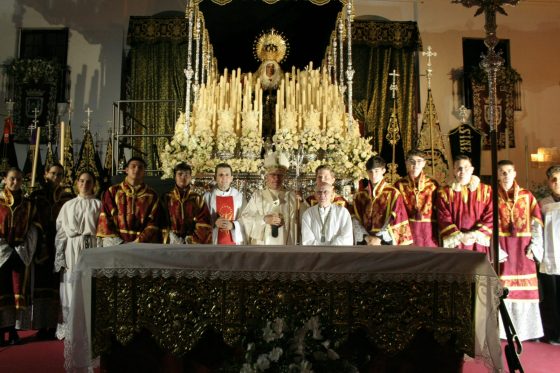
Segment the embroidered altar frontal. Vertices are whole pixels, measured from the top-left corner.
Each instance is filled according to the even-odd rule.
[[[445,249],[382,247],[373,250],[361,247],[251,247],[187,246],[144,244],[130,244],[117,247],[86,250],[79,267],[76,279],[82,286],[77,286],[70,338],[65,342],[66,356],[72,356],[67,366],[86,366],[94,357],[101,355],[112,337],[126,345],[139,330],[148,329],[162,348],[180,356],[191,349],[207,328],[212,327],[221,332],[229,345],[237,345],[249,326],[278,317],[305,321],[315,314],[334,335],[342,338],[354,328],[363,327],[379,349],[389,354],[402,352],[420,329],[430,331],[439,343],[453,342],[456,350],[474,357],[485,358],[490,365],[501,365],[497,329],[497,304],[500,286],[496,276],[483,254]],[[86,289],[93,283],[92,293]]]

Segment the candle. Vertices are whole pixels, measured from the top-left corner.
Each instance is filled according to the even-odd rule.
[[[60,126],[60,144],[59,148],[60,156],[60,163],[64,168],[65,160],[65,126],[64,121],[61,121]]]
[[[35,186],[36,177],[38,160],[40,149],[40,133],[41,127],[37,127],[36,130],[36,137],[34,153],[33,160],[32,168],[31,183],[31,188],[34,188]]]

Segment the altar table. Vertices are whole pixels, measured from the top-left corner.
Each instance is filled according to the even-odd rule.
[[[82,254],[74,274],[74,299],[69,320],[69,334],[65,341],[65,364],[68,371],[85,371],[102,352],[110,335],[124,344],[141,328],[148,329],[161,347],[178,355],[189,350],[208,326],[222,333],[227,343],[238,343],[249,319],[271,320],[278,316],[296,317],[304,321],[315,314],[338,333],[345,334],[357,325],[365,327],[376,346],[389,353],[395,353],[405,348],[420,329],[431,331],[436,339],[444,342],[453,336],[456,349],[472,357],[484,360],[489,369],[497,371],[502,369],[497,313],[501,287],[496,275],[484,254],[452,249],[386,246],[375,247],[241,246],[127,244],[122,246],[88,249]]]

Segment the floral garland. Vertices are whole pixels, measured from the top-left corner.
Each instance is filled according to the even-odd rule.
[[[53,60],[50,61],[41,59],[15,59],[8,63],[5,69],[7,75],[14,77],[18,83],[35,83],[44,82],[50,84],[56,84],[60,75],[61,69],[60,64]]]
[[[268,321],[261,332],[247,338],[248,340],[244,343],[245,351],[243,362],[229,362],[221,371],[230,372],[253,373],[269,371],[274,372],[299,372],[310,373],[315,371],[344,373],[345,372],[358,372],[357,368],[348,361],[341,358],[333,348],[339,343],[333,343],[322,335],[328,330],[322,330],[318,317],[313,317],[300,326],[290,329],[290,325],[283,319],[277,318],[273,321]]]
[[[296,129],[291,128],[289,129],[282,129],[278,130],[274,136],[273,134],[273,141],[276,147],[276,150],[280,150],[286,152],[296,151],[299,147],[299,135]]]

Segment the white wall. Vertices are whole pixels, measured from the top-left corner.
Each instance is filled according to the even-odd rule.
[[[92,131],[103,139],[107,138],[107,121],[112,120],[112,103],[119,99],[122,56],[129,16],[152,15],[166,10],[183,11],[185,0],[1,0],[0,5],[0,32],[2,39],[0,46],[0,62],[16,56],[18,27],[70,27],[70,39],[68,59],[71,70],[71,97],[74,107],[73,132],[75,138],[79,137],[81,124],[85,119],[84,110],[89,106],[94,111],[92,117]],[[525,185],[526,174],[531,180],[541,181],[544,169],[525,168],[525,142],[530,152],[536,152],[537,147],[560,145],[560,55],[558,39],[560,32],[560,0],[524,0],[516,7],[506,6],[507,17],[498,15],[498,37],[510,39],[511,65],[522,75],[522,111],[516,113],[516,149],[500,151],[499,158],[508,157],[517,163],[520,182]],[[473,17],[476,8],[466,8],[447,0],[385,0],[354,0],[356,15],[376,15],[392,20],[418,22],[424,48],[429,45],[439,54],[433,61],[432,89],[442,129],[445,134],[460,123],[453,113],[463,102],[450,76],[451,71],[462,67],[462,37],[484,37],[484,16]],[[482,174],[490,173],[489,154],[484,152]],[[425,79],[421,79],[422,105],[423,110],[426,90]],[[421,58],[421,71],[425,71],[426,58]],[[5,114],[5,108],[0,102],[0,113]],[[19,155],[21,163],[24,155]]]

